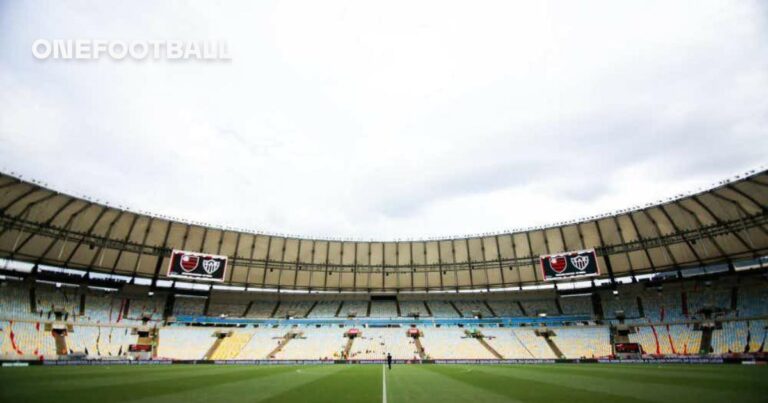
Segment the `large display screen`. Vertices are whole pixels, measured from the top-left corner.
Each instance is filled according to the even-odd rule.
[[[227,256],[212,255],[178,250],[173,250],[171,255],[168,273],[168,276],[189,279],[222,282],[224,278],[227,266]]]
[[[540,259],[544,280],[555,280],[567,278],[595,276],[600,274],[595,251],[593,250],[586,250],[567,252],[560,254],[545,255],[540,257]]]

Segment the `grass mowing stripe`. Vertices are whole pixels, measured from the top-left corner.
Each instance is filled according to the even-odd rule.
[[[427,370],[426,366],[414,365],[394,365],[392,370],[388,372],[388,396],[390,400],[398,403],[405,402],[428,402],[432,401],[444,403],[449,402],[518,402],[514,399],[507,395],[497,393],[494,391],[455,381],[440,373]]]
[[[219,403],[238,402],[258,402],[279,399],[275,396],[282,396],[293,389],[298,388],[344,370],[343,366],[315,365],[303,367],[292,367],[292,370],[278,373],[262,377],[245,379],[229,383],[212,385],[202,390],[179,391],[171,395],[164,395],[160,397],[149,397],[134,401],[131,403],[166,403],[170,402],[189,403],[208,403],[215,402]],[[314,394],[324,393],[322,386],[318,386]],[[305,400],[311,400],[312,396],[308,395]],[[265,368],[271,372],[275,367]],[[322,380],[318,384],[323,385]]]
[[[596,368],[591,370],[586,370],[573,367],[562,367],[558,365],[552,368],[529,367],[528,370],[539,372],[545,375],[561,377],[566,376],[570,377],[585,376],[598,376],[602,379],[617,381],[621,381],[642,379],[646,383],[652,383],[658,385],[691,386],[701,388],[709,388],[721,390],[725,386],[735,389],[740,388],[750,388],[755,380],[745,376],[735,377],[725,377],[713,378],[709,376],[703,377],[696,374],[687,374],[683,372],[670,373],[669,371],[637,371],[630,373],[622,371],[600,371]]]
[[[260,401],[269,402],[321,402],[336,403],[340,401],[361,402],[377,402],[380,398],[380,385],[378,365],[334,365],[324,369],[329,375],[297,387],[291,388],[282,393]],[[342,369],[331,372],[333,367]]]
[[[735,386],[731,385],[726,381],[711,388],[711,381],[704,379],[694,384],[656,383],[643,376],[634,376],[623,378],[607,378],[605,373],[586,373],[578,375],[563,373],[556,364],[543,370],[539,367],[511,367],[506,371],[500,368],[482,368],[481,371],[500,373],[506,376],[512,376],[532,382],[541,382],[552,385],[563,386],[588,391],[594,393],[609,393],[623,396],[628,398],[662,402],[672,401],[677,402],[718,402],[732,400],[737,398],[740,402],[760,402],[764,400],[765,393],[757,389],[755,385],[747,385]]]
[[[633,402],[644,401],[643,399],[624,395],[610,391],[587,391],[572,385],[547,382],[542,381],[534,377],[527,376],[517,368],[505,367],[500,373],[488,370],[482,366],[476,366],[472,372],[463,372],[464,366],[433,366],[426,369],[441,373],[457,381],[484,388],[509,397],[527,402],[543,402],[560,401],[566,399],[570,402],[579,402],[592,403],[598,401],[606,401],[611,402],[622,401]]]
[[[225,370],[208,373],[198,373],[192,376],[179,375],[171,379],[153,379],[130,383],[129,378],[123,383],[115,385],[101,386],[93,386],[89,384],[87,379],[82,379],[80,383],[81,387],[68,390],[56,391],[54,395],[58,401],[87,402],[102,402],[106,399],[111,402],[129,401],[145,397],[160,396],[172,394],[185,390],[203,390],[211,386],[235,382],[240,380],[273,375],[277,372],[291,371],[290,367],[273,368],[272,371],[262,371],[255,367],[242,367],[229,371]],[[49,388],[21,389],[2,388],[6,389],[1,396],[6,395],[11,398],[33,401],[45,401],[44,397],[52,394]]]

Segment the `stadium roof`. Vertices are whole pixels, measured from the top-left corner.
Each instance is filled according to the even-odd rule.
[[[300,238],[220,228],[129,211],[54,191],[6,174],[0,174],[0,258],[82,270],[151,278],[155,281],[165,278],[171,250],[178,249],[228,256],[230,260],[225,280],[227,284],[264,288],[291,289],[384,291],[503,288],[542,283],[539,255],[594,248],[598,256],[603,278],[724,262],[765,255],[768,250],[768,171],[761,171],[730,181],[723,181],[713,189],[672,199],[659,204],[565,224],[516,232],[467,237],[410,241],[350,241]]]

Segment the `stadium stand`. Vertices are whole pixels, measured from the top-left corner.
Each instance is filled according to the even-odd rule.
[[[196,316],[204,314],[205,304],[206,300],[203,298],[192,298],[182,297],[176,296],[174,304],[173,315],[187,315]]]
[[[555,334],[554,341],[566,358],[597,358],[610,356],[612,353],[610,342],[610,335],[608,327],[588,326],[574,327],[570,327],[552,328]]]
[[[330,318],[335,317],[336,313],[340,307],[341,301],[319,301],[317,304],[307,317],[312,318]]]
[[[210,303],[208,310],[208,316],[222,316],[243,317],[246,309],[247,305],[240,304],[234,303]]]
[[[428,305],[431,311],[435,317],[454,318],[459,318],[460,314],[449,301],[428,301]]]
[[[453,303],[461,313],[462,317],[470,318],[474,317],[478,314],[483,317],[490,317],[494,316],[482,300],[458,300]]]
[[[593,310],[591,298],[590,296],[574,296],[572,297],[563,297],[559,298],[559,304],[562,309],[562,313],[565,315],[593,315]]]
[[[236,359],[263,359],[267,358],[267,355],[277,347],[282,337],[287,333],[288,329],[279,327],[271,328],[257,328],[253,330],[253,335],[237,354]]]
[[[494,359],[496,357],[473,337],[468,336],[463,328],[453,327],[449,328],[429,328],[424,330],[424,334],[421,341],[428,356],[433,359]]]
[[[541,300],[522,300],[520,301],[525,311],[529,316],[533,316],[543,314],[554,316],[559,314],[559,312],[554,299],[543,299]]]
[[[396,302],[387,300],[385,301],[373,300],[371,303],[370,317],[375,318],[390,318],[398,316],[397,311]]]
[[[274,301],[262,301],[252,301],[250,307],[246,313],[244,317],[251,318],[266,318],[270,317],[275,309],[277,303]]]
[[[291,317],[301,318],[306,317],[306,315],[313,304],[308,301],[281,301],[278,308],[273,316],[278,318]]]
[[[528,348],[524,345],[518,336],[509,328],[488,328],[481,330],[485,337],[486,342],[504,358],[519,359],[528,359],[535,358]]]
[[[280,359],[339,359],[346,343],[346,339],[343,334],[343,330],[336,327],[316,327],[295,329],[301,335],[294,338],[280,351],[276,354],[275,358]]]
[[[342,304],[342,308],[338,315],[341,317],[347,317],[351,316],[360,317],[367,317],[368,301],[346,301]]]
[[[424,301],[399,301],[400,307],[401,316],[405,317],[414,315],[415,314],[421,317],[427,317],[431,315],[427,312]]]
[[[417,359],[419,355],[416,345],[413,339],[406,336],[406,330],[402,328],[368,328],[363,330],[362,335],[356,338],[353,345],[353,349],[350,353],[350,358],[359,360],[370,359],[383,359],[388,352],[396,359]]]
[[[520,317],[525,316],[521,310],[519,304],[515,301],[511,301],[491,300],[487,302],[491,308],[498,316],[507,317]]]
[[[195,360],[201,360],[216,341],[213,328],[175,327],[165,327],[160,329],[158,355],[159,357],[164,358]]]

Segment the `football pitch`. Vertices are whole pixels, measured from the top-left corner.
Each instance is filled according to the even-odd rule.
[[[395,365],[391,371],[374,364],[366,365],[244,366],[194,365],[138,366],[27,367],[25,368],[0,368],[0,402],[199,402],[214,403],[237,402],[440,402],[640,402],[768,402],[768,366],[718,365],[570,364],[512,365]]]

